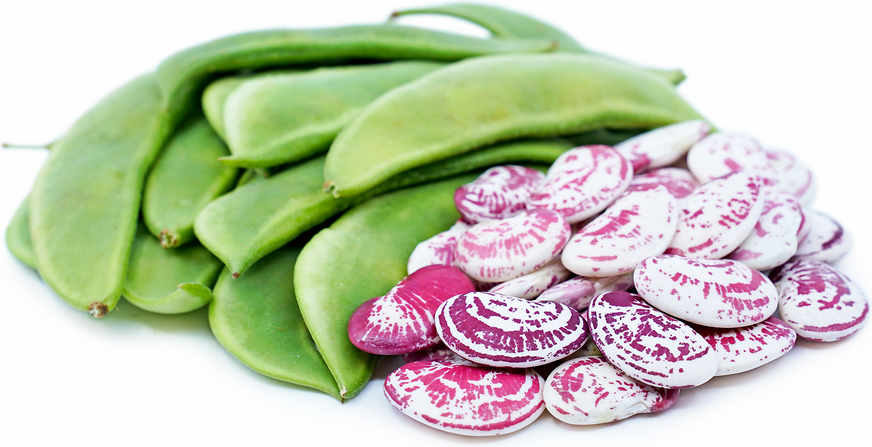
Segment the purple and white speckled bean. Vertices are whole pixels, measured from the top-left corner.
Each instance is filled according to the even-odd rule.
[[[402,358],[406,363],[410,363],[418,361],[422,361],[439,360],[451,362],[468,364],[467,360],[461,357],[442,343],[440,343],[432,347],[410,353],[402,354]]]
[[[548,289],[538,296],[535,301],[551,301],[567,305],[578,311],[586,309],[591,301],[596,295],[613,291],[626,291],[634,286],[633,272],[622,275],[607,277],[576,277]]]
[[[421,268],[431,265],[440,265],[451,266],[454,264],[456,245],[462,235],[470,226],[459,219],[450,229],[436,235],[418,244],[410,256],[407,265],[407,270],[408,274],[413,273]]]
[[[764,201],[761,193],[762,181],[758,178],[742,172],[736,172],[725,177],[713,180],[699,187],[691,194],[679,202],[679,219],[677,231],[666,253],[690,257],[715,259],[723,257],[737,248],[752,232],[763,210]]]
[[[433,360],[409,363],[389,374],[384,383],[384,393],[389,402],[407,416],[426,425],[447,432],[470,436],[488,436],[505,434],[517,431],[532,423],[545,409],[542,393],[545,380],[532,369],[516,370],[500,370],[476,366],[467,362],[459,363],[448,361]]]
[[[484,292],[473,292],[451,298],[440,306],[436,314],[436,329],[444,344],[461,356],[473,362],[489,366],[523,368],[543,365],[563,358],[580,349],[588,335],[579,313],[567,306],[552,302],[536,302]]]
[[[575,223],[596,215],[607,207],[626,190],[633,176],[632,165],[611,147],[599,145],[572,148],[560,156],[548,170],[545,183],[531,195],[527,203],[528,209],[550,209],[558,212],[570,223]]]
[[[353,313],[348,324],[348,335],[351,342],[358,348],[366,352],[382,355],[391,355],[409,353],[437,345],[439,341],[434,320],[434,315],[438,307],[446,300],[454,296],[474,291],[474,287],[470,280],[456,268],[447,266],[429,266],[421,269],[405,278],[384,296],[368,300]]]
[[[736,328],[712,328],[694,325],[694,329],[702,335],[719,356],[719,363],[718,370],[715,376],[722,376],[745,372],[764,365],[782,356],[794,347],[797,335],[794,330],[780,320],[771,316],[769,319],[751,326]]]
[[[833,262],[841,258],[852,248],[853,242],[852,234],[834,219],[827,215],[817,211],[806,210],[805,217],[809,223],[810,229],[808,234],[799,246],[795,254],[795,259],[809,259],[827,262]]]
[[[614,147],[624,158],[631,162],[636,174],[652,169],[670,165],[679,159],[696,143],[707,135],[711,128],[709,124],[701,120],[695,120],[670,125],[658,128],[631,138],[620,143]]]
[[[779,308],[782,320],[795,330],[799,337],[814,341],[828,342],[840,340],[853,334],[865,324],[869,307],[867,299],[861,288],[835,268],[824,262],[815,260],[794,260],[773,271],[772,275],[779,293]]]
[[[727,256],[730,259],[741,261],[747,265],[758,270],[768,270],[786,262],[796,253],[798,245],[798,235],[803,222],[802,208],[798,200],[790,194],[772,191],[766,195],[764,206],[761,216],[752,232],[738,248]]]
[[[654,387],[638,382],[600,356],[574,358],[558,366],[545,381],[543,396],[546,407],[555,418],[572,425],[592,425],[621,420],[637,414],[654,413],[668,409],[678,400],[679,389],[667,389]]]
[[[663,253],[669,245],[676,231],[678,220],[678,212],[676,200],[663,185],[650,190],[630,192],[615,201],[606,211],[591,222],[570,239],[561,256],[563,264],[572,272],[582,276],[613,276],[632,272],[638,263],[647,257]]]
[[[479,176],[476,180],[457,189],[454,196],[455,205],[461,214],[467,221],[475,223],[496,219],[501,219],[513,216],[526,208],[526,203],[533,191],[541,187],[545,180],[545,174],[537,170],[521,166],[508,165],[490,168]]]
[[[589,308],[591,334],[597,346],[611,363],[635,379],[651,386],[666,388],[683,388],[701,385],[713,377],[718,367],[718,358],[714,351],[703,338],[688,325],[654,308],[637,295],[624,292],[612,292],[596,296]]]
[[[489,292],[518,298],[529,299],[535,298],[547,289],[564,281],[572,276],[572,272],[569,271],[564,267],[559,258],[555,258],[545,266],[531,273],[502,283],[490,289]]]
[[[770,164],[767,155],[755,138],[739,133],[726,131],[722,131],[710,135],[693,145],[687,156],[687,162],[689,169],[698,180],[704,183],[731,173],[741,171],[761,177],[767,185],[774,185],[778,183],[778,173]]]
[[[747,326],[763,321],[771,316],[777,308],[778,294],[774,285],[766,276],[740,262],[726,259],[717,260],[697,259],[666,255],[649,257],[639,264],[633,277],[637,291],[647,302],[660,310],[678,318],[705,326],[727,328]]]
[[[559,255],[571,235],[568,223],[556,211],[544,210],[528,210],[509,218],[484,222],[473,226],[465,232],[458,243],[455,253],[455,265],[472,278],[484,282],[502,282],[528,274],[542,267]]]
[[[810,168],[791,154],[785,151],[775,150],[766,150],[768,160],[770,164],[778,174],[779,181],[775,186],[775,190],[791,194],[799,200],[803,207],[807,207],[812,203],[817,191],[817,182]]]
[[[640,175],[635,176],[628,187],[627,191],[641,191],[653,189],[660,185],[666,187],[669,192],[677,199],[683,198],[691,194],[700,184],[687,169],[672,167],[667,167],[653,170]]]

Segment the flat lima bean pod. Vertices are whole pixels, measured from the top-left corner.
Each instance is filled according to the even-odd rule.
[[[191,103],[208,79],[218,74],[239,70],[283,66],[335,63],[350,60],[407,60],[411,59],[449,61],[497,53],[536,52],[553,51],[556,42],[545,39],[511,39],[489,40],[418,28],[394,25],[356,25],[332,28],[299,30],[280,29],[250,32],[229,36],[202,44],[177,53],[163,61],[158,68],[157,74],[166,107],[172,115],[181,115]]]
[[[158,313],[169,314],[185,313],[199,308],[209,303],[212,298],[211,288],[215,283],[223,267],[220,261],[200,244],[196,242],[181,247],[168,250],[162,247],[159,241],[141,223],[131,250],[131,258],[122,294],[130,302],[139,308]]]
[[[348,336],[348,321],[360,305],[374,297],[383,295],[405,277],[407,260],[418,243],[449,227],[460,217],[454,206],[453,193],[457,187],[474,179],[476,175],[467,175],[406,189],[372,199],[348,212],[330,226],[314,236],[301,253],[294,272],[294,285],[301,312],[321,354],[337,382],[342,397],[349,398],[357,394],[366,384],[374,370],[377,358],[354,347]],[[341,266],[336,265],[341,258]]]
[[[162,246],[166,248],[182,245],[194,239],[194,221],[197,214],[210,202],[234,187],[238,177],[238,169],[219,163],[217,158],[229,154],[227,147],[201,115],[191,120],[173,136],[150,172],[144,185],[142,210],[143,218],[150,231],[159,238]]]
[[[32,269],[36,269],[36,264],[30,232],[29,215],[29,197],[26,197],[19,206],[12,218],[6,231],[5,238],[7,246],[11,254],[21,262]]]
[[[477,4],[465,4],[461,3],[396,11],[391,15],[391,19],[403,16],[426,14],[444,15],[468,21],[476,24],[491,32],[493,36],[500,38],[547,38],[552,39],[558,43],[557,51],[565,52],[593,54],[612,59],[611,57],[590,52],[584,48],[571,36],[559,29],[532,17],[513,11],[489,5]],[[686,77],[681,70],[667,70],[647,69],[653,73],[662,77],[674,85],[680,84]],[[597,143],[608,144],[604,142]]]
[[[316,389],[341,400],[338,386],[314,344],[300,312],[294,292],[294,267],[301,250],[299,246],[290,245],[277,250],[252,269],[245,278],[232,279],[229,270],[224,271],[214,289],[214,298],[209,307],[209,322],[212,332],[225,349],[247,366],[261,374],[280,380]]]
[[[482,57],[457,63],[388,92],[373,103],[354,121],[341,132],[330,148],[325,166],[325,188],[337,196],[358,194],[403,171],[500,141],[517,138],[576,134],[599,127],[620,128],[650,128],[700,118],[699,114],[677,94],[672,86],[663,80],[642,70],[594,56],[562,53],[546,55],[506,55]]]
[[[407,186],[443,178],[500,163],[517,162],[551,163],[563,152],[571,147],[571,143],[558,140],[540,140],[508,143],[467,154],[407,172],[390,180],[361,196],[336,199],[322,192],[324,157],[316,157],[269,178],[252,183],[212,202],[198,215],[195,224],[195,232],[202,243],[225,263],[235,275],[241,274],[263,256],[292,240],[300,234],[340,212],[370,197]]]
[[[399,61],[391,63],[346,67],[333,67],[321,68],[307,72],[278,75],[272,74],[251,77],[243,82],[228,96],[223,108],[223,125],[232,155],[222,157],[220,161],[231,166],[250,167],[269,167],[304,159],[327,150],[339,131],[359,114],[368,104],[387,91],[443,67],[442,63],[423,61]]]
[[[93,316],[102,317],[112,309],[120,298],[139,214],[143,183],[147,172],[173,127],[162,107],[161,96],[154,75],[149,74],[137,78],[109,95],[78,120],[64,137],[53,146],[48,160],[39,174],[30,197],[31,234],[39,272],[45,281],[58,295],[75,308],[90,311]]]

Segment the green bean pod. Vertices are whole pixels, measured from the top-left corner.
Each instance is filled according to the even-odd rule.
[[[479,4],[449,4],[434,7],[410,9],[394,12],[391,18],[409,15],[424,14],[430,14],[443,15],[465,20],[483,27],[497,37],[530,38],[549,38],[558,42],[558,51],[562,52],[585,53],[615,60],[619,60],[610,56],[589,51],[584,48],[573,38],[564,32],[548,24],[529,16],[495,6]],[[667,70],[645,68],[650,72],[666,79],[675,86],[679,84],[687,78],[681,69]]]
[[[222,273],[214,289],[214,298],[209,308],[209,322],[213,333],[222,346],[242,363],[259,373],[276,379],[320,390],[340,400],[339,389],[328,368],[314,344],[302,316],[295,296],[294,269],[301,247],[287,246],[272,253],[251,269],[245,277],[233,280],[228,269]]]
[[[325,165],[325,188],[337,196],[358,194],[404,171],[507,139],[575,134],[602,127],[618,129],[633,128],[652,128],[701,117],[664,79],[643,70],[595,56],[562,53],[547,55],[512,55],[483,57],[460,62],[390,91],[371,104],[360,116],[342,130],[330,148]]]
[[[21,203],[14,214],[6,230],[5,237],[6,244],[8,249],[13,256],[21,262],[32,269],[36,270],[36,261],[34,256],[29,223],[29,195]]]
[[[233,35],[202,44],[177,53],[163,61],[158,68],[157,73],[166,108],[173,115],[182,115],[209,79],[219,74],[238,70],[284,66],[341,63],[350,60],[404,60],[411,59],[451,61],[488,54],[553,51],[555,42],[548,40],[481,39],[419,28],[390,25],[359,25],[332,28],[297,30],[266,30]]]
[[[202,108],[207,120],[215,132],[226,142],[227,138],[224,123],[224,109],[227,99],[234,90],[246,80],[247,76],[229,76],[217,80],[209,84],[204,91],[202,97]]]
[[[584,48],[573,38],[561,30],[529,16],[495,6],[480,4],[467,4],[459,3],[397,11],[391,14],[391,19],[403,16],[426,14],[443,15],[461,19],[474,23],[488,30],[497,37],[532,38],[549,38],[558,42],[558,51],[565,52],[587,52]]]
[[[30,227],[37,267],[45,282],[63,299],[75,308],[86,310],[96,317],[102,317],[114,307],[121,295],[139,214],[143,185],[146,174],[174,126],[162,107],[162,99],[154,75],[148,74],[135,79],[106,97],[79,119],[62,139],[53,146],[49,157],[38,176],[30,196]]]
[[[493,165],[511,162],[527,162],[550,164],[563,152],[574,146],[569,142],[556,140],[507,143],[470,153],[404,173],[360,195],[335,198],[322,191],[325,157],[321,156],[305,162],[267,178],[246,185],[213,201],[195,219],[195,231],[198,238],[207,248],[226,264],[234,276],[243,273],[259,259],[291,241],[305,231],[367,198],[411,185],[435,180]]]
[[[168,250],[162,247],[159,241],[149,231],[144,224],[140,224],[132,247],[130,262],[122,294],[127,301],[144,310],[165,314],[177,314],[192,311],[209,303],[212,298],[211,288],[215,283],[223,267],[222,263],[199,243],[193,242],[182,247]]]
[[[615,130],[603,128],[599,128],[594,130],[564,137],[566,139],[578,146],[601,144],[604,145],[613,146],[639,134],[643,133],[648,130],[642,129],[631,129]]]
[[[340,395],[346,399],[354,396],[364,387],[372,374],[378,357],[361,351],[352,345],[347,334],[348,321],[352,314],[363,302],[386,293],[405,277],[408,258],[418,243],[450,227],[460,216],[454,206],[453,195],[456,188],[475,179],[475,175],[467,175],[406,189],[372,199],[346,213],[329,227],[316,234],[303,249],[297,262],[294,274],[294,287],[301,312],[317,346],[339,387]]]
[[[401,61],[392,63],[356,66],[323,68],[301,73],[278,75],[270,73],[249,78],[236,87],[227,98],[223,108],[223,125],[231,155],[219,159],[225,164],[241,167],[270,167],[301,160],[326,151],[339,131],[359,114],[363,108],[387,91],[443,67],[443,63],[420,61]],[[207,95],[212,87],[207,88]]]
[[[142,210],[144,220],[149,230],[160,239],[160,244],[166,248],[180,246],[194,239],[193,225],[196,215],[210,202],[234,187],[238,177],[238,169],[221,163],[217,159],[229,154],[228,148],[201,115],[197,115],[176,132],[167,145],[149,173],[144,186]]]

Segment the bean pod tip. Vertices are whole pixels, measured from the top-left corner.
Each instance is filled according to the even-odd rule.
[[[109,310],[107,306],[103,303],[94,301],[96,302],[91,303],[89,307],[89,313],[95,318],[101,318],[108,314]]]

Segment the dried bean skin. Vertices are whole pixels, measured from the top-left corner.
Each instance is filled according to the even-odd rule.
[[[161,244],[166,248],[180,246],[194,239],[194,221],[198,213],[210,202],[234,187],[238,177],[238,169],[218,163],[217,158],[229,154],[227,147],[201,115],[190,121],[173,136],[149,173],[144,186],[142,210],[144,220],[152,234],[160,238]]]
[[[342,397],[351,398],[365,386],[374,370],[378,357],[356,349],[348,337],[348,322],[353,313],[367,300],[386,293],[405,277],[408,257],[419,242],[433,236],[448,227],[460,217],[453,204],[453,192],[457,187],[474,179],[476,175],[467,175],[405,189],[369,200],[347,212],[328,228],[321,231],[312,238],[300,254],[294,273],[294,285],[300,309],[313,338],[338,385]]]
[[[300,246],[290,245],[273,252],[257,265],[244,278],[232,279],[229,270],[223,271],[214,289],[214,298],[209,307],[209,324],[214,335],[225,349],[247,366],[261,374],[280,380],[316,389],[326,393],[341,401],[338,387],[320,354],[312,342],[309,331],[303,319],[295,296],[293,279],[295,265],[301,250]]]
[[[764,365],[782,356],[792,349],[797,337],[796,332],[778,318],[770,317],[769,319],[751,326],[737,328],[723,329],[700,326],[694,326],[695,330],[703,336],[719,357],[719,366],[715,376],[720,376],[741,373]]]
[[[195,232],[200,241],[230,268],[234,274],[241,274],[261,257],[291,241],[301,233],[367,198],[400,188],[506,162],[551,163],[564,151],[571,147],[570,143],[557,140],[535,140],[504,144],[481,150],[402,174],[360,196],[335,199],[322,191],[324,157],[318,157],[263,180],[249,184],[213,201],[195,219]]]
[[[223,267],[220,261],[197,242],[169,250],[165,249],[143,224],[140,224],[131,251],[131,257],[122,295],[130,302],[141,309],[164,314],[177,314],[192,311],[209,303],[212,298],[212,289]]]
[[[173,127],[162,107],[161,96],[154,75],[148,74],[135,79],[106,97],[76,122],[66,135],[55,144],[35,183],[30,202],[31,233],[38,269],[46,283],[62,298],[73,307],[91,312],[96,317],[101,317],[114,307],[121,294],[133,240],[136,230],[144,180],[147,172]]]
[[[24,264],[32,269],[36,270],[36,265],[30,231],[29,216],[29,195],[21,203],[14,214],[6,230],[5,237],[6,244],[9,251],[14,257]]]
[[[492,143],[513,138],[570,135],[601,127],[620,128],[658,127],[676,122],[699,119],[700,115],[678,95],[669,83],[645,71],[593,56],[563,53],[547,55],[508,55],[483,57],[457,63],[393,90],[372,103],[361,115],[341,132],[331,147],[325,167],[325,187],[337,195],[354,194],[369,188],[400,172]]]
[[[301,160],[326,151],[340,130],[358,115],[366,106],[385,92],[440,68],[446,64],[424,61],[400,61],[391,63],[357,66],[320,68],[312,71],[282,74],[271,73],[246,79],[228,96],[223,108],[223,124],[231,155],[220,158],[224,164],[242,167],[269,167]]]
[[[512,39],[488,40],[418,28],[393,25],[358,25],[332,28],[293,30],[284,29],[249,32],[225,37],[186,49],[173,55],[161,62],[157,74],[165,106],[171,115],[181,115],[208,79],[218,74],[246,69],[313,64],[337,63],[349,60],[399,60],[412,59],[450,61],[496,53],[533,52],[552,51],[555,45],[553,41],[542,39]]]

